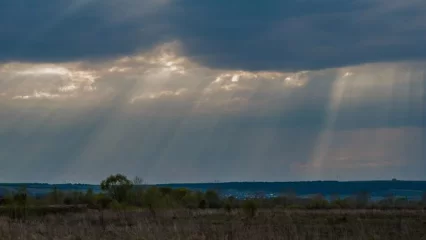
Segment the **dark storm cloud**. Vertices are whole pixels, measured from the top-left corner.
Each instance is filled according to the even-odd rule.
[[[248,2],[243,0],[230,1],[220,0],[204,1],[183,0],[174,2],[176,8],[182,7],[178,20],[178,34],[190,56],[211,66],[227,68],[260,69],[317,69],[369,62],[392,61],[425,58],[426,49],[421,43],[426,36],[424,23],[426,19],[424,12],[426,5],[425,1],[352,0],[348,1],[330,0],[321,1],[305,0]]]
[[[353,0],[349,1],[329,0],[319,1],[307,0],[271,1],[219,0],[161,0],[139,1],[134,0],[116,1],[108,0],[104,1],[88,0],[77,1],[47,0],[40,2],[21,0],[0,1],[0,60],[47,61],[64,61],[111,57],[145,50],[157,44],[174,39],[180,41],[186,54],[197,61],[212,67],[235,69],[316,69],[373,62],[425,59],[426,49],[423,43],[426,38],[426,2],[418,0]]]
[[[161,19],[157,19],[153,17],[157,8],[155,4],[159,0],[137,1],[129,0],[121,1],[73,0],[47,0],[43,2],[22,0],[8,0],[0,2],[0,61],[9,61],[13,60],[45,62],[52,61],[64,61],[81,60],[97,58],[106,58],[134,53],[136,51],[147,49],[158,43],[167,36],[164,25],[160,24]]]

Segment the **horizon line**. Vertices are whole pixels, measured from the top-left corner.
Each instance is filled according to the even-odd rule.
[[[272,184],[277,183],[302,183],[325,182],[349,183],[366,182],[426,182],[426,180],[409,180],[392,179],[388,180],[316,180],[294,181],[235,181],[215,182],[217,181],[211,182],[178,182],[172,183],[174,182],[168,183],[144,183],[140,185],[155,185],[159,186],[164,185],[188,185],[211,184],[232,184],[260,183]],[[9,185],[13,184],[20,185],[32,184],[43,185],[86,185],[97,186],[101,184],[85,183],[56,183],[34,182],[0,182],[0,186],[3,185]]]

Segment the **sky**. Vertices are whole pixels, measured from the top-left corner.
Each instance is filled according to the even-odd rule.
[[[425,138],[426,134],[426,2],[422,0],[285,0],[254,1],[238,0],[45,0],[41,2],[25,0],[3,0],[0,6],[0,182],[96,183],[114,173],[139,176],[149,183],[256,181],[367,180],[393,179],[426,180]]]

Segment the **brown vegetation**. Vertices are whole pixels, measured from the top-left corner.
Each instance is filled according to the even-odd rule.
[[[250,216],[242,211],[236,210],[228,212],[224,210],[183,210],[162,210],[153,215],[149,210],[115,211],[109,210],[103,211],[89,210],[83,213],[70,213],[63,215],[48,215],[41,217],[31,217],[25,220],[13,220],[7,217],[0,218],[0,239],[8,240],[27,239],[68,239],[72,240],[113,239],[148,239],[242,239],[246,240],[253,239],[389,239],[405,240],[426,239],[426,215],[425,211],[397,210],[285,210],[274,209],[258,211],[255,216]]]

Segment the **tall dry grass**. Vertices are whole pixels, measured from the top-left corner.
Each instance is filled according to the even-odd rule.
[[[228,213],[222,210],[163,210],[154,212],[146,211],[90,211],[83,213],[68,213],[64,215],[51,215],[35,217],[29,217],[24,220],[13,220],[7,217],[0,217],[0,240],[20,240],[63,239],[71,240],[120,239],[133,240],[152,239],[179,240],[194,239],[239,239],[243,240],[280,239],[364,239],[408,240],[426,239],[426,213],[422,211],[400,210],[383,211],[375,210],[262,210],[252,217],[241,211],[235,211]]]

